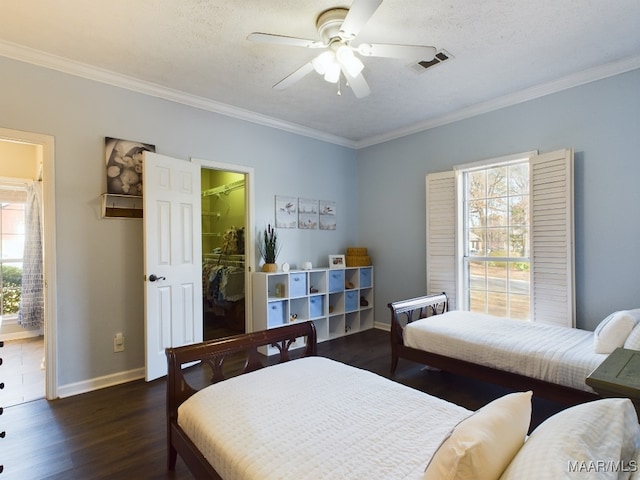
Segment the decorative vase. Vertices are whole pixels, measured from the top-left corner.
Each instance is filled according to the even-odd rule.
[[[264,263],[262,267],[262,271],[270,273],[277,272],[278,267],[276,263]]]

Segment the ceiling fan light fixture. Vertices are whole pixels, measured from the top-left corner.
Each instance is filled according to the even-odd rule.
[[[356,77],[364,69],[364,65],[354,54],[351,48],[346,45],[343,45],[338,48],[336,52],[336,56],[337,60],[340,64],[352,77]]]
[[[336,59],[335,54],[331,49],[319,55],[312,60],[312,64],[316,72],[321,75],[325,74],[331,65],[336,63]]]
[[[341,68],[339,63],[335,62],[329,65],[324,75],[324,80],[330,83],[337,83],[339,80],[341,72]]]

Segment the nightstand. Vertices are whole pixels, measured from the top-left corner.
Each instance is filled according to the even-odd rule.
[[[640,351],[618,348],[608,356],[606,360],[589,375],[586,379],[586,384],[592,387],[596,392],[604,397],[623,397],[630,398],[634,405],[640,417]]]

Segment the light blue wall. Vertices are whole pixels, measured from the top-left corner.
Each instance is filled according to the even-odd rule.
[[[640,96],[640,69],[627,73],[567,90],[531,101],[364,149],[358,151],[359,209],[358,228],[360,243],[369,248],[375,264],[377,321],[389,321],[381,316],[388,302],[426,293],[425,243],[425,177],[428,173],[448,170],[454,165],[531,150],[546,152],[570,146],[575,149],[575,232],[577,327],[592,329],[609,313],[617,309],[640,307]]]
[[[424,234],[425,230],[424,179],[427,173],[445,170],[456,164],[533,149],[547,151],[570,146],[576,150],[576,265],[579,327],[593,328],[598,320],[614,309],[640,306],[636,271],[640,263],[639,188],[640,70],[357,151],[18,62],[0,57],[0,127],[55,136],[57,248],[57,298],[59,386],[68,386],[144,366],[142,231],[140,220],[101,220],[99,196],[105,189],[103,157],[105,135],[156,144],[158,152],[186,160],[191,157],[254,167],[257,227],[273,220],[274,194],[337,201],[338,231],[281,230],[284,245],[281,261],[325,263],[327,254],[342,252],[349,245],[368,246],[376,268],[376,322],[388,322],[387,302],[425,292]],[[126,352],[113,354],[112,336],[121,330],[127,338]]]
[[[255,219],[257,229],[274,220],[274,195],[284,195],[336,201],[338,229],[334,231],[305,231],[297,229],[282,231],[283,246],[281,260],[296,264],[309,259],[317,265],[328,265],[327,254],[342,252],[357,239],[357,192],[354,186],[356,155],[354,150],[197,109],[0,57],[0,127],[55,136],[57,251],[57,297],[59,386],[64,387],[143,367],[144,363],[142,224],[140,220],[100,219],[100,196],[106,189],[104,166],[104,136],[154,143],[159,153],[187,160],[191,157],[253,167],[255,171]],[[113,354],[113,335],[122,331],[126,339],[126,352]]]

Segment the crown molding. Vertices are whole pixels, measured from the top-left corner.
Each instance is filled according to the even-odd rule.
[[[270,127],[334,144],[350,148],[355,148],[355,142],[348,139],[305,127],[294,123],[288,122],[230,105],[187,93],[83,63],[74,61],[10,42],[0,41],[0,56],[5,57],[94,81],[152,96],[257,124]]]
[[[602,65],[517,92],[474,105],[409,127],[380,135],[366,138],[357,141],[330,134],[237,107],[134,78],[9,42],[0,41],[0,55],[5,57],[121,88],[156,97],[219,114],[353,149],[360,149],[403,137],[521,103],[588,83],[640,68],[640,55]]]
[[[640,55],[605,64],[567,76],[562,78],[477,104],[434,119],[381,135],[360,140],[356,144],[355,148],[359,149],[389,141],[476,116],[535,99],[585,84],[620,74],[640,68]]]

